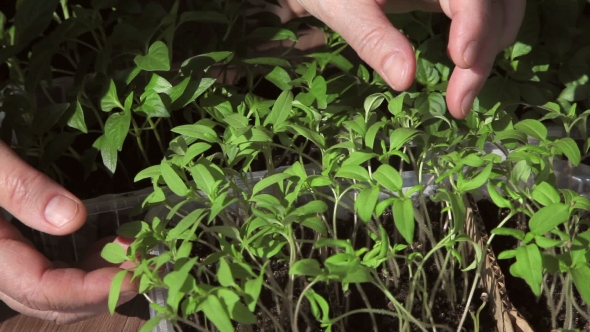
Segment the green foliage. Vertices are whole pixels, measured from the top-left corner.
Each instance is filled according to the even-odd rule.
[[[528,1],[525,21],[516,42],[497,57],[494,70],[466,120],[456,121],[447,114],[444,97],[453,63],[444,55],[448,21],[439,15],[421,13],[389,16],[415,46],[418,64],[415,84],[406,93],[393,92],[366,64],[345,55],[346,43],[336,33],[314,21],[302,19],[283,24],[271,13],[255,13],[256,5],[242,1],[177,1],[166,4],[138,1],[93,1],[90,7],[49,0],[40,5],[22,0],[14,20],[2,20],[0,59],[7,62],[11,79],[4,82],[0,109],[5,115],[0,136],[31,163],[63,182],[67,179],[56,157],[63,155],[80,162],[87,175],[100,167],[113,175],[143,161],[134,181],[150,180],[155,191],[145,199],[144,208],[158,207],[166,211],[154,219],[123,225],[118,234],[136,239],[127,252],[115,245],[107,245],[101,254],[109,263],[135,262],[132,273],[144,294],[156,288],[168,289],[167,303],[151,304],[160,313],[143,326],[147,332],[162,319],[189,325],[194,314],[207,326],[227,331],[268,318],[277,329],[297,331],[300,316],[326,330],[341,330],[350,312],[345,312],[347,294],[371,283],[391,306],[374,309],[367,302],[364,313],[391,315],[400,330],[433,330],[435,322],[430,310],[414,311],[414,303],[426,307],[442,297],[454,304],[459,297],[454,285],[459,275],[476,288],[485,251],[466,234],[465,224],[472,207],[467,196],[486,196],[503,212],[503,219],[491,232],[489,246],[497,236],[517,239],[518,246],[497,256],[511,261],[509,273],[524,280],[535,296],[547,295],[549,281],[559,284],[570,304],[579,294],[585,302],[590,302],[588,253],[590,240],[587,217],[590,201],[571,182],[584,171],[590,143],[588,135],[590,55],[589,22],[582,15],[589,5],[584,1]],[[251,48],[259,42],[296,40],[299,25],[320,25],[328,44],[316,53],[300,55],[288,48],[266,53]],[[50,82],[59,77],[72,80],[64,100],[52,95]],[[114,311],[124,275],[123,270],[113,283],[108,309]],[[408,285],[404,304],[394,296],[401,279]],[[289,327],[273,317],[268,303],[281,309]],[[148,251],[159,244],[167,250],[154,258]],[[433,220],[432,206],[442,212],[442,220]],[[523,228],[514,229],[509,221],[525,220]],[[241,81],[226,79],[235,72],[243,76]],[[157,272],[170,265],[167,275]]]

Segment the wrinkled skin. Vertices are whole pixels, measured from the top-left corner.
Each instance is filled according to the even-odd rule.
[[[125,263],[121,266],[115,266],[101,259],[100,252],[107,242],[112,241],[126,248],[131,240],[120,238],[104,239],[95,245],[84,261],[78,267],[67,267],[64,263],[50,261],[34,248],[13,225],[4,220],[0,214],[0,299],[13,309],[26,315],[52,321],[61,324],[76,322],[107,311],[107,301],[112,279],[121,268],[129,267],[129,263]],[[86,210],[81,201],[47,177],[31,167],[17,157],[9,147],[0,141],[0,206],[27,225],[42,232],[55,235],[65,235],[74,232],[84,224],[86,217]],[[137,294],[137,288],[129,274],[123,282],[120,304],[130,300]],[[63,222],[61,226],[56,226],[49,222],[50,219]],[[53,201],[54,197],[62,197]]]
[[[392,88],[399,91],[409,88],[415,76],[416,66],[414,52],[410,43],[387,19],[384,13],[401,13],[413,11],[443,12],[452,20],[448,45],[448,53],[456,66],[449,81],[446,98],[449,111],[455,118],[462,119],[468,114],[475,98],[483,86],[492,68],[495,57],[499,52],[513,43],[520,28],[524,15],[527,0],[281,0],[281,5],[289,11],[281,15],[285,19],[311,14],[339,33],[364,60],[385,79]]]

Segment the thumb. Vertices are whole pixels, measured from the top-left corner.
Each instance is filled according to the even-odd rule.
[[[341,35],[366,63],[379,73],[392,88],[399,91],[409,88],[414,78],[416,66],[414,52],[412,46],[405,36],[393,26],[386,16],[381,6],[385,4],[385,0],[357,0],[353,1],[331,0],[324,0],[320,1],[313,1],[314,5],[307,6],[311,13]]]
[[[5,144],[0,141],[0,205],[23,223],[30,227],[42,232],[57,235],[64,235],[72,233],[82,226],[86,217],[86,208],[80,200],[46,176],[33,168],[22,160]]]

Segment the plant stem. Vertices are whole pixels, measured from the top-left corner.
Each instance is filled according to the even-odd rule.
[[[136,140],[139,149],[146,164],[146,165],[150,165],[150,162],[142,142],[140,135],[141,135],[141,131],[138,127],[137,123],[133,117],[132,115],[131,118],[131,122],[135,132]]]

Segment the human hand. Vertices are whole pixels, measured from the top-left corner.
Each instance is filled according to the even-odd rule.
[[[472,106],[474,99],[481,90],[492,68],[496,54],[513,43],[520,28],[524,15],[527,0],[281,0],[283,5],[288,5],[293,16],[304,16],[306,10],[342,36],[359,55],[359,56],[381,75],[392,88],[399,91],[409,88],[415,76],[416,64],[414,52],[410,43],[404,35],[394,28],[384,13],[403,13],[417,10],[435,12],[443,11],[452,20],[448,48],[448,53],[456,66],[450,78],[446,94],[447,106],[453,117],[461,119],[466,117]]]
[[[0,299],[13,309],[26,315],[53,321],[60,324],[72,323],[107,311],[108,296],[112,280],[120,268],[100,259],[100,252],[107,240],[96,244],[94,250],[78,268],[65,267],[63,263],[51,262],[33,247],[14,226],[0,217]],[[10,148],[0,141],[0,205],[28,226],[45,233],[56,235],[64,235],[72,233],[82,226],[86,217],[86,211],[82,202],[50,179],[37,171],[18,158]],[[122,286],[119,304],[129,301],[137,294],[137,288],[131,281],[131,277],[127,276]],[[127,239],[118,238],[113,241],[125,247],[130,244]]]

